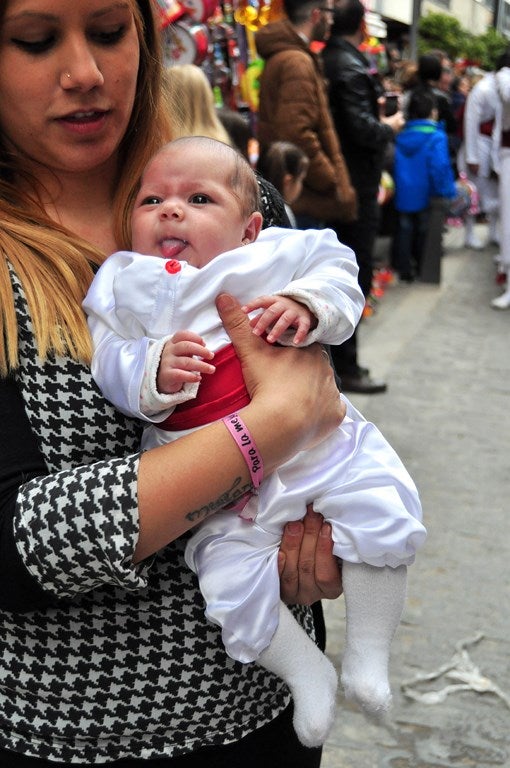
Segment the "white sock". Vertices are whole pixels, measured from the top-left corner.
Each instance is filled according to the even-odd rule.
[[[336,671],[331,663],[302,628],[286,606],[280,603],[279,624],[270,644],[259,656],[258,663],[279,676],[286,682],[292,694],[294,702],[294,713],[293,724],[299,739],[305,746],[312,747],[323,744],[334,722],[337,685],[338,681]]]
[[[391,693],[388,675],[388,667],[391,643],[400,620],[405,601],[407,573],[407,568],[403,565],[397,568],[385,567],[375,567],[365,564],[354,564],[343,561],[342,576],[346,606],[346,642],[341,677],[346,699],[355,701],[368,716],[381,718],[391,705]]]

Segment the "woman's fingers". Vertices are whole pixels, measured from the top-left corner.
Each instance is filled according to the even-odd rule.
[[[340,567],[333,553],[333,542],[331,536],[331,527],[309,506],[306,514],[302,521],[294,521],[287,524],[283,533],[278,562],[280,576],[282,600],[289,604],[299,603],[308,605],[322,598],[337,598],[342,592]]]

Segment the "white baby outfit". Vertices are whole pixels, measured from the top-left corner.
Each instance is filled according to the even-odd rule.
[[[162,396],[155,392],[155,371],[164,342],[178,330],[191,329],[203,337],[208,348],[216,351],[231,343],[217,315],[213,299],[226,291],[243,303],[261,294],[285,294],[309,306],[319,321],[306,343],[318,340],[327,344],[340,344],[353,333],[364,303],[357,282],[357,269],[352,251],[339,243],[331,230],[294,230],[270,228],[260,233],[256,242],[221,255],[199,270],[185,263],[127,252],[114,253],[101,267],[84,303],[96,348],[92,370],[104,394],[123,412],[152,422],[145,431],[144,448],[166,443],[186,433],[161,430],[157,425],[170,414],[176,402],[194,397],[198,385],[187,386],[176,396]],[[194,530],[187,547],[186,560],[198,576],[210,619],[221,625],[226,649],[232,657],[243,662],[254,661],[270,642],[278,622],[280,601],[277,556],[284,523],[302,518],[308,502],[331,523],[335,555],[349,562],[395,567],[412,563],[426,536],[417,489],[399,458],[375,426],[368,423],[346,398],[347,416],[335,432],[314,449],[302,452],[267,477],[240,517],[231,511],[216,513]],[[149,388],[152,416],[141,413],[140,397]],[[149,385],[143,383],[148,353],[156,362]],[[286,342],[290,343],[294,333],[288,332]]]

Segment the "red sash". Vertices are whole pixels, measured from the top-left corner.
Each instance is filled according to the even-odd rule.
[[[208,424],[232,413],[248,404],[250,400],[244,381],[240,363],[232,344],[224,347],[217,352],[212,362],[216,367],[215,373],[210,375],[204,375],[198,390],[197,397],[178,405],[170,416],[157,426],[162,429],[179,431]]]
[[[494,120],[489,120],[479,124],[479,130],[480,134],[491,137],[492,135],[493,130],[494,126]]]

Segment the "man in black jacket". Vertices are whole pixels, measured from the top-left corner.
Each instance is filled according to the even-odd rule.
[[[387,146],[405,122],[401,110],[390,117],[380,117],[383,92],[376,72],[371,69],[369,61],[358,49],[366,36],[365,9],[360,0],[335,0],[331,33],[323,53],[325,73],[329,83],[329,100],[332,114],[352,183],[358,195],[358,219],[349,223],[327,222],[337,233],[339,240],[352,248],[355,252],[359,268],[359,284],[365,296],[370,294],[373,274],[373,250],[379,226],[379,207],[377,201],[380,178]],[[386,383],[372,379],[368,370],[359,365],[357,353],[357,332],[341,346],[331,347],[332,360],[344,391],[370,394],[386,391]]]

